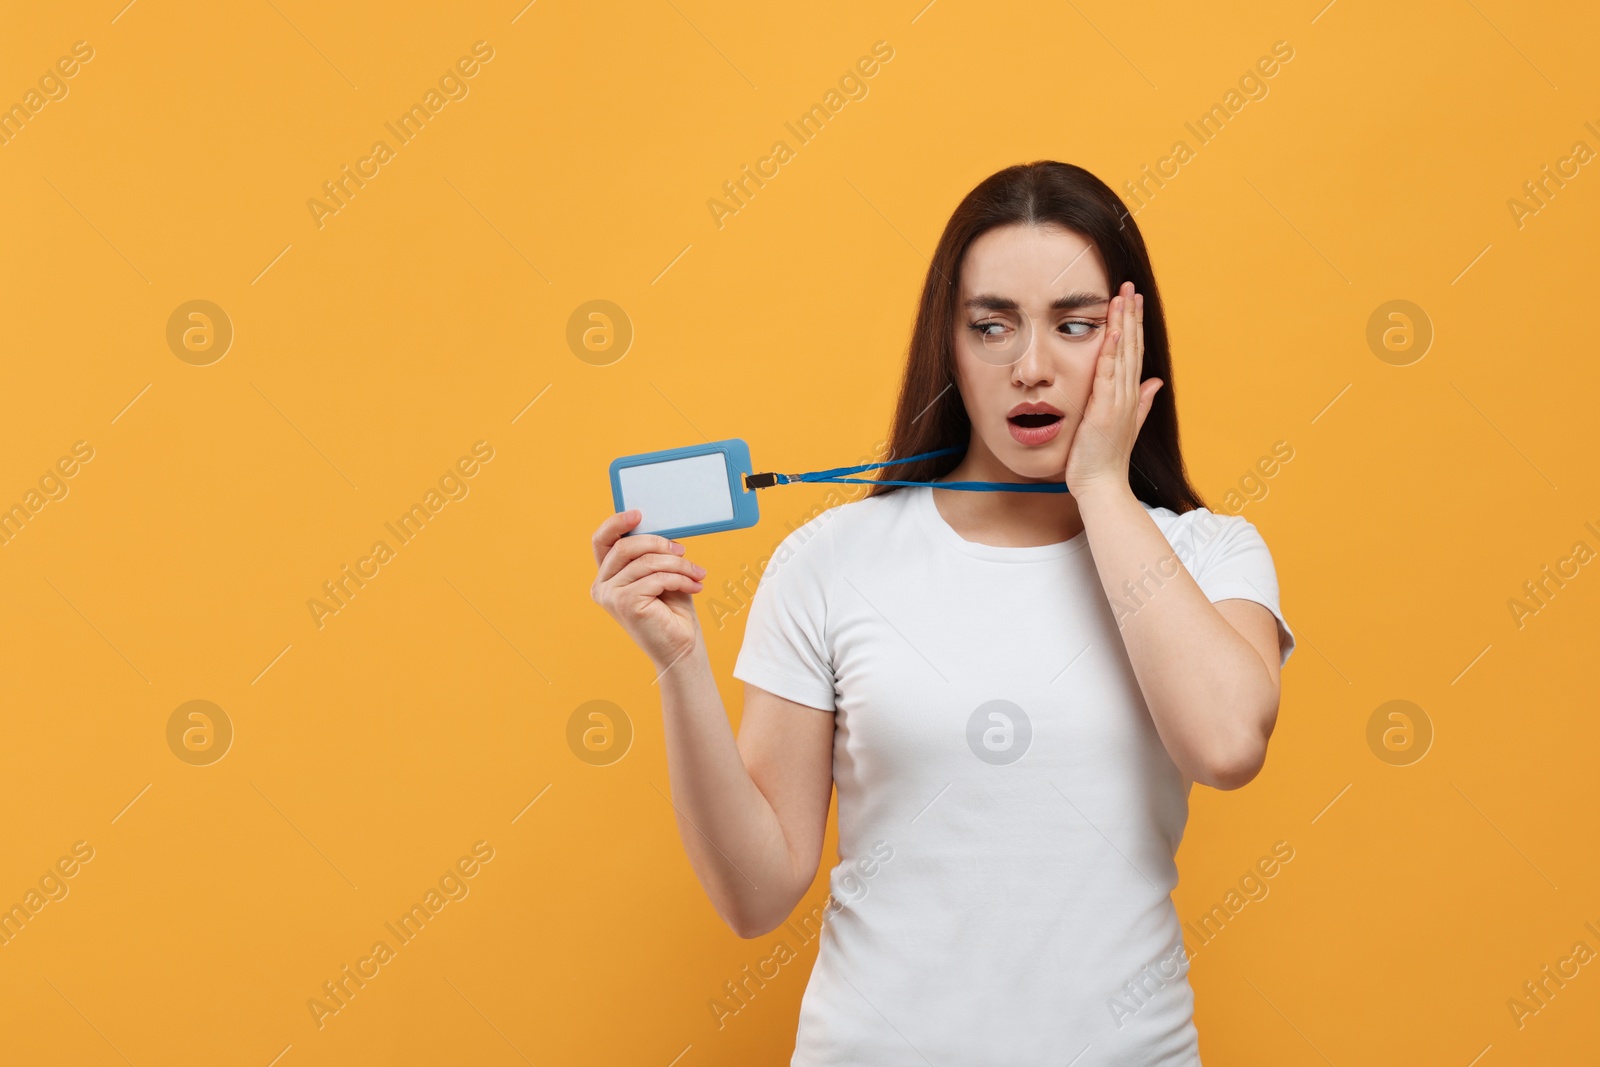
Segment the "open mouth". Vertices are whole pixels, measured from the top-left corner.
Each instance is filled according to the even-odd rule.
[[[1028,413],[1009,417],[1008,421],[1014,425],[1026,428],[1036,428],[1048,426],[1060,421],[1063,416],[1047,413]]]

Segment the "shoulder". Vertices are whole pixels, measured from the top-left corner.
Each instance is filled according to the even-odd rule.
[[[830,568],[837,555],[851,550],[853,546],[867,546],[893,543],[885,536],[889,526],[901,515],[910,499],[909,494],[902,490],[846,502],[832,492],[810,511],[791,518],[788,523],[791,530],[779,541],[762,572],[792,561],[802,561],[802,568]]]
[[[841,544],[855,542],[891,524],[902,516],[911,500],[911,494],[905,489],[846,502],[841,495],[830,493],[810,511],[790,520],[791,531],[781,543],[796,551],[801,546],[824,538],[819,537],[825,530]]]
[[[1214,511],[1204,506],[1176,513],[1168,508],[1143,504],[1183,563],[1192,569],[1195,564],[1214,556],[1226,546],[1246,542],[1261,542],[1260,535],[1253,524],[1242,515]]]

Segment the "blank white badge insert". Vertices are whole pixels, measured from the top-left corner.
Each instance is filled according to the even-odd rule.
[[[639,509],[643,517],[631,533],[642,533],[728,521],[733,518],[733,503],[730,493],[727,459],[720,451],[701,455],[622,468],[618,474],[626,509]]]

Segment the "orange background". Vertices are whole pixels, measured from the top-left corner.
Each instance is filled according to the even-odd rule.
[[[223,5],[16,5],[0,38],[0,104],[20,101],[81,40],[93,53],[0,149],[5,388],[0,389],[0,505],[19,503],[79,440],[94,453],[0,550],[6,704],[0,904],[19,903],[80,840],[94,853],[0,950],[0,1042],[6,1062],[271,1064],[787,1063],[814,942],[720,1028],[707,1004],[779,937],[742,941],[720,924],[689,867],[673,820],[653,670],[590,596],[592,529],[612,510],[605,467],[616,455],[730,437],[749,440],[759,469],[802,470],[865,460],[886,432],[925,262],[959,197],[994,169],[1043,157],[1083,164],[1119,190],[1187,139],[1194,153],[1138,213],[1169,307],[1187,460],[1214,509],[1240,484],[1259,486],[1242,510],[1269,542],[1299,642],[1265,773],[1237,793],[1196,788],[1175,900],[1181,920],[1196,922],[1281,840],[1295,855],[1194,959],[1197,1018],[1206,1064],[1575,1064],[1600,1042],[1600,967],[1588,964],[1520,1027],[1507,1004],[1599,927],[1593,678],[1600,512],[1591,411],[1599,380],[1589,322],[1600,183],[1585,164],[1521,223],[1507,203],[1600,127],[1592,48],[1600,18],[1588,5],[1116,5],[600,4]],[[831,496],[824,486],[768,491],[758,527],[690,541],[709,574],[701,609],[731,716],[742,612],[715,626],[707,601]],[[320,629],[307,606],[481,440],[494,457]],[[308,1005],[480,841],[493,852],[452,900],[321,1027]],[[493,55],[334,215],[308,205],[481,40]],[[223,358],[196,366],[168,347],[168,318],[196,298],[221,307],[235,333]],[[620,706],[634,735],[621,760],[591,766],[567,742],[568,718],[591,699]],[[1397,767],[1368,744],[1368,720],[1390,699],[1418,705],[1434,732],[1425,756]],[[173,711],[192,699],[215,703],[234,730],[222,759],[193,766],[167,740]],[[894,53],[808,145],[785,130],[880,40]],[[1280,40],[1294,53],[1207,145],[1185,130]],[[575,309],[611,300],[632,324],[631,346],[580,359],[566,339]],[[1433,328],[1429,349],[1377,356],[1368,319],[1390,300],[1412,301]],[[720,228],[706,204],[782,138],[794,157]],[[1507,603],[1584,541],[1578,573],[1519,628]],[[832,833],[803,912],[822,906]],[[1294,458],[1248,481],[1281,440]]]

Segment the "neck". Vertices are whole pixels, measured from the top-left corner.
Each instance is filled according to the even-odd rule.
[[[932,489],[934,503],[945,521],[965,539],[988,544],[1018,547],[1052,544],[1071,539],[1084,529],[1075,498],[1069,493],[1005,492],[975,492]],[[1064,480],[1064,470],[1050,477],[1024,477],[1004,466],[974,433],[960,463],[939,481],[1058,482]]]

